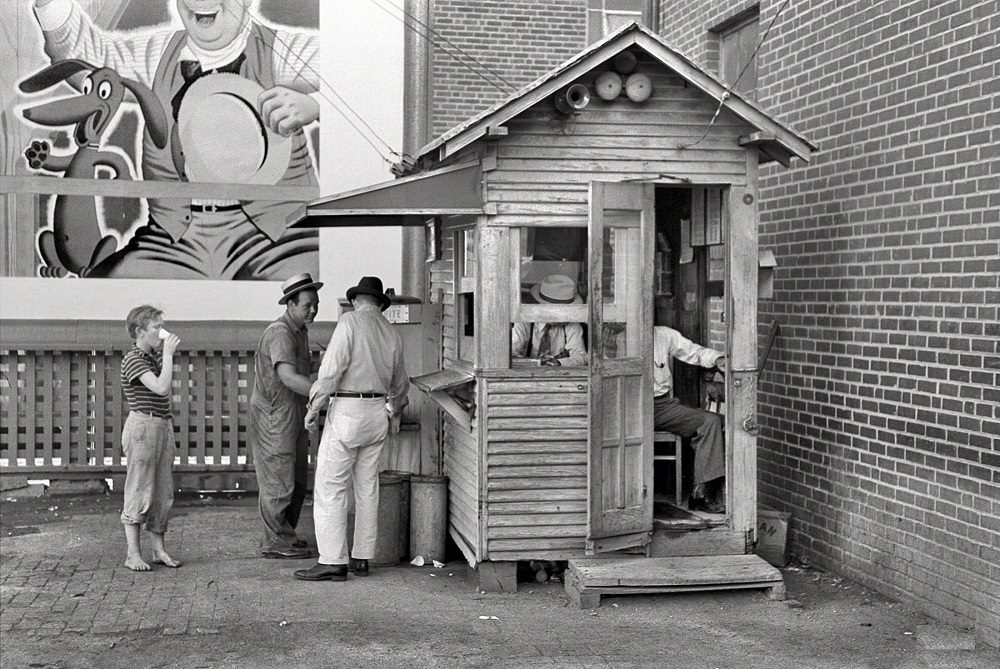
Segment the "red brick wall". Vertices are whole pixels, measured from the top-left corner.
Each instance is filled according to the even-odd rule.
[[[586,47],[586,0],[434,0],[432,8],[433,39],[439,43],[432,55],[432,125],[434,138],[515,91],[488,74],[489,79],[499,84],[500,90],[450,55],[454,54],[477,70],[483,68],[463,55],[464,50],[515,87],[521,88]]]
[[[1000,645],[1000,276],[1000,20],[995,0],[885,0],[794,0],[783,10],[759,56],[759,104],[820,146],[811,164],[761,169],[761,248],[772,248],[778,260],[775,299],[760,304],[761,331],[775,318],[783,326],[760,386],[760,492],[763,503],[794,513],[792,539],[798,555],[918,606],[938,617],[971,626],[992,645]],[[585,46],[584,1],[436,0],[434,27],[521,86]],[[709,70],[718,66],[718,42],[708,30],[755,4],[745,0],[661,0],[661,23],[666,40]],[[498,99],[499,92],[439,53],[434,57],[434,127],[440,133]],[[761,0],[761,34],[782,0]]]
[[[783,328],[760,386],[760,490],[762,502],[793,513],[794,550],[801,556],[921,607],[935,616],[973,626],[992,645],[1000,644],[1000,295],[1000,20],[995,1],[897,0],[890,2],[795,0],[780,15],[760,55],[760,105],[820,146],[811,165],[762,170],[761,247],[773,249],[778,260],[775,300],[760,304],[761,328],[776,318]],[[664,2],[665,37],[708,67],[718,62],[707,30],[750,3]],[[761,34],[782,2],[761,2]],[[712,15],[697,10],[710,4]]]

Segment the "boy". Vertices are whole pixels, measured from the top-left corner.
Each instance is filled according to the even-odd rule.
[[[163,329],[162,311],[147,304],[131,309],[127,317],[126,328],[134,343],[122,359],[121,381],[130,410],[122,432],[122,450],[127,459],[127,470],[121,519],[124,526],[127,544],[126,567],[134,571],[150,571],[152,566],[143,560],[140,547],[140,525],[144,525],[151,535],[153,547],[153,563],[175,568],[182,565],[167,553],[163,542],[173,498],[173,484],[172,469],[174,454],[173,428],[170,411],[170,401],[174,351],[179,343],[179,338]]]

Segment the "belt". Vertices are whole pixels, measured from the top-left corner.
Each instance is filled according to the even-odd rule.
[[[333,397],[352,398],[384,398],[386,394],[382,393],[369,392],[365,393],[361,392],[336,392],[332,394]]]
[[[240,204],[224,205],[206,205],[192,204],[190,208],[192,212],[200,213],[205,212],[224,212],[240,210],[242,208]]]

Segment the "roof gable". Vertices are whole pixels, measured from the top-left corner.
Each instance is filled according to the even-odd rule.
[[[595,69],[620,52],[635,45],[717,102],[724,99],[725,108],[758,130],[746,140],[746,145],[758,145],[769,158],[774,157],[766,145],[776,145],[780,152],[796,156],[807,162],[816,147],[806,139],[775,120],[753,103],[728,90],[726,86],[713,75],[699,67],[646,28],[636,23],[631,23],[595,43],[510,96],[448,131],[419,150],[417,159],[429,156],[433,159],[444,160],[539,102],[554,94],[576,79]]]

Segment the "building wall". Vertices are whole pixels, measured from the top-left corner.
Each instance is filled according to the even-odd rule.
[[[894,0],[886,2],[799,0],[784,7],[758,57],[758,104],[820,146],[811,164],[761,169],[761,248],[773,249],[778,261],[775,300],[761,302],[761,326],[776,318],[782,328],[759,388],[760,497],[765,504],[794,513],[792,537],[797,554],[952,622],[972,626],[987,642],[1000,646],[1000,292],[1000,65],[1000,16],[993,0]],[[583,3],[435,0],[435,27],[520,86],[584,47]],[[746,1],[661,0],[660,23],[667,41],[708,69],[718,67],[718,36],[710,30],[755,4]],[[500,95],[465,69],[436,54],[434,62],[434,129],[441,132],[488,106]],[[760,2],[761,34],[783,3],[778,0]]]
[[[880,3],[804,0],[787,5],[758,55],[760,105],[820,146],[811,164],[761,170],[761,248],[772,248],[778,260],[775,300],[761,302],[760,323],[777,319],[782,329],[760,387],[760,495],[762,502],[794,514],[792,538],[798,555],[909,602],[938,617],[973,626],[990,644],[1000,644],[1000,324],[998,320],[1000,247],[1000,86],[997,82],[1000,16],[995,2],[904,0]],[[709,29],[746,7],[746,2],[711,3],[711,13],[697,10],[706,3],[663,2],[665,37],[710,68],[719,57]],[[782,2],[761,2],[761,35]]]
[[[433,136],[437,136],[524,86],[585,47],[587,0],[434,0],[432,6],[432,36],[436,44],[431,58]]]

